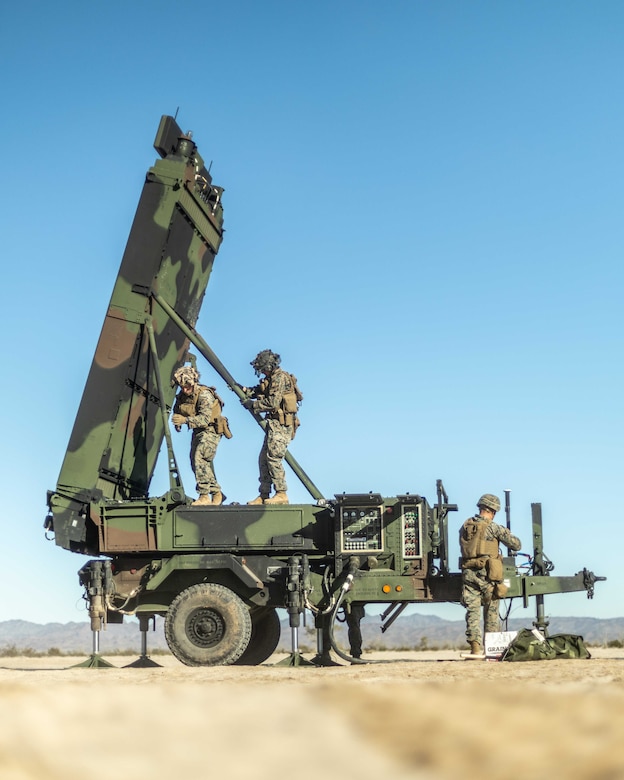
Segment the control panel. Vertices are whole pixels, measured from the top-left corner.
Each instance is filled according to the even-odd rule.
[[[341,552],[345,553],[358,552],[378,552],[383,550],[383,504],[381,496],[377,494],[348,495],[335,496],[339,502],[340,544]]]
[[[401,508],[401,530],[403,559],[416,559],[422,557],[421,539],[422,537],[422,503],[416,504],[404,504]]]

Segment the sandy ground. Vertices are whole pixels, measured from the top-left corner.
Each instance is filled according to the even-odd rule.
[[[0,658],[0,779],[7,780],[98,780],[111,777],[196,778],[275,780],[289,774],[300,780],[311,778],[453,778],[466,777],[516,780],[520,777],[613,780],[624,778],[624,651],[592,649],[592,659],[520,663],[462,661],[455,652],[373,653],[367,657],[382,663],[318,668],[274,665],[287,656],[275,656],[262,666],[193,668],[183,666],[171,656],[153,656],[159,668],[121,668],[135,659],[111,656],[115,669],[69,668],[85,658]]]

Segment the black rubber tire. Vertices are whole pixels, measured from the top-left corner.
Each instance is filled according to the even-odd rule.
[[[180,593],[171,604],[165,618],[165,637],[172,654],[184,664],[191,666],[209,666],[233,664],[245,651],[251,638],[252,624],[249,610],[242,600],[231,590],[221,585],[212,583],[202,583],[190,587]]]
[[[269,658],[278,646],[281,633],[281,625],[276,609],[270,608],[259,612],[251,614],[252,624],[251,638],[247,647],[239,659],[233,663],[237,665],[259,665]]]

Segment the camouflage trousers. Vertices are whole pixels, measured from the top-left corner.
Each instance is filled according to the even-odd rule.
[[[275,487],[276,492],[287,492],[287,486],[285,472],[282,462],[294,433],[293,426],[281,425],[278,420],[268,419],[263,446],[259,456],[259,474],[260,494],[266,496],[270,494],[271,484]]]
[[[221,436],[211,429],[197,430],[193,432],[190,457],[191,464],[196,480],[196,491],[201,495],[213,493],[221,490],[215,475],[213,463]]]
[[[500,632],[499,600],[493,598],[493,584],[487,580],[485,569],[472,570],[464,569],[462,575],[463,584],[461,604],[466,608],[466,636],[468,642],[476,641],[483,645],[483,636],[481,626],[481,613],[483,610],[483,616],[485,632]]]

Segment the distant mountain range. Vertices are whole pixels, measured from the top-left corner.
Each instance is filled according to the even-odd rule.
[[[364,649],[449,649],[463,646],[465,642],[465,621],[449,621],[433,615],[412,614],[400,616],[386,633],[381,633],[379,615],[367,616],[362,623]],[[93,647],[93,640],[89,622],[52,623],[38,624],[21,620],[0,621],[0,655],[28,650],[38,653],[59,651],[64,654],[91,654]],[[590,645],[604,645],[616,641],[624,641],[624,618],[601,619],[582,617],[550,617],[549,634],[561,633],[580,634]],[[100,633],[99,645],[100,653],[128,651],[132,654],[140,654],[141,640],[137,620],[131,620],[120,625],[112,625]],[[147,637],[148,651],[167,650],[162,619],[157,617],[155,631],[149,630]],[[316,634],[312,626],[299,629],[299,641],[302,651],[316,650]],[[279,649],[291,650],[291,635],[287,620],[283,620]],[[509,620],[509,631],[531,626],[531,618]],[[343,624],[338,624],[335,633],[338,643],[346,648],[346,631]]]

